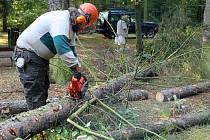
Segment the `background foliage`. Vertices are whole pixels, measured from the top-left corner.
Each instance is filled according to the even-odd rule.
[[[204,8],[205,0],[175,0],[177,1],[171,0],[143,0],[148,2],[147,7],[147,11],[149,16],[148,20],[152,20],[158,22],[162,22],[164,16],[170,19],[170,17],[173,16],[173,13],[179,10],[182,14],[186,15],[191,22],[189,23],[194,24],[198,24],[202,22],[203,18],[203,12]],[[5,13],[8,15],[8,22],[9,26],[17,27],[22,29],[23,30],[25,28],[39,16],[48,10],[48,1],[46,0],[2,0],[0,1],[0,5],[1,17]],[[76,7],[80,4],[84,2],[92,2],[98,7],[99,11],[106,10],[107,8],[114,7],[121,7],[134,9],[134,5],[132,1],[130,0],[78,0],[74,0],[74,3]],[[182,15],[180,18],[184,19]]]
[[[152,40],[144,40],[144,56],[145,60],[150,62],[159,61],[163,61],[171,57],[174,57],[198,48],[201,47],[201,42],[202,31],[203,13],[205,4],[205,0],[158,0],[142,0],[142,5],[147,1],[147,4],[142,6],[144,9],[146,5],[147,9],[142,11],[147,13],[149,21],[154,21],[159,23],[159,32],[156,37]],[[7,22],[9,27],[17,27],[23,30],[28,26],[39,16],[44,13],[48,11],[48,0],[2,0],[0,3],[0,11],[5,11],[0,15],[3,17],[5,12],[7,18]],[[81,3],[86,2],[91,2],[95,4],[100,11],[106,10],[107,8],[114,7],[121,7],[133,9],[135,8],[134,1],[130,0],[73,0],[75,6],[78,7]],[[187,71],[190,70],[202,71],[201,68],[195,67],[194,62],[201,58],[200,51],[197,51],[190,55],[182,55],[181,59],[176,60],[176,64],[174,61],[173,65],[180,70],[183,69]],[[51,75],[52,75],[51,79],[53,79],[58,83],[65,83],[68,79],[69,71],[64,65],[59,62],[62,62],[58,59],[51,61]],[[59,67],[55,67],[56,64]]]

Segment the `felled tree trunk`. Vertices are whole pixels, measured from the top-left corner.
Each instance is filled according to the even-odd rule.
[[[29,137],[43,130],[62,123],[62,122],[66,120],[73,108],[75,108],[76,109],[80,107],[78,106],[75,107],[76,102],[72,102],[72,100],[68,99],[61,99],[56,102],[47,104],[46,106],[43,106],[37,109],[26,112],[24,112],[1,123],[0,124],[0,139],[3,140],[12,140],[18,137],[24,138]]]
[[[55,102],[51,103],[50,103],[37,109],[26,112],[21,113],[16,116],[1,123],[0,124],[0,139],[7,140],[13,139],[17,137],[21,137],[24,138],[32,135],[38,133],[43,130],[50,127],[55,126],[61,123],[67,119],[72,112],[73,107],[75,111],[77,109],[80,107],[76,104],[81,104],[82,101],[78,102],[75,102],[70,99],[66,98],[64,99],[60,99]],[[132,73],[124,75],[116,80],[114,80],[110,83],[109,84],[97,89],[93,92],[94,95],[100,99],[105,98],[115,93],[121,89],[122,89],[124,85],[130,81],[133,77],[133,73]]]
[[[176,119],[172,119],[165,121],[160,122],[152,124],[145,124],[138,126],[141,127],[156,133],[159,134],[165,131],[166,130],[171,132],[172,131],[182,130],[192,126],[201,124],[208,123],[210,122],[210,109],[202,112],[196,113],[190,113],[185,115],[181,117]],[[147,134],[147,136],[152,134],[145,131],[146,130],[130,128],[126,128],[118,131],[115,131],[111,132],[112,137],[117,140],[136,140],[143,139]]]
[[[16,114],[23,112],[28,111],[27,105],[25,100],[14,100],[16,101],[12,100],[14,101],[10,100],[10,101],[8,100],[6,101],[1,101],[0,104],[0,115],[3,114],[7,115]],[[47,100],[47,103],[54,102],[59,100],[59,98],[51,98]]]
[[[164,101],[169,101],[174,99],[174,95],[178,98],[182,98],[198,94],[199,93],[201,93],[206,92],[210,90],[210,82],[206,82],[204,83],[199,83],[194,85],[190,85],[182,87],[169,88],[161,91],[159,92],[157,92],[156,96],[156,100],[159,101],[163,102]]]
[[[19,100],[15,101],[6,101],[0,102],[0,115],[3,114],[7,115],[16,114],[27,111],[27,105],[25,100]],[[112,97],[114,98],[108,99],[112,102],[117,102],[130,101],[147,100],[150,93],[151,92],[144,90],[139,89],[135,90],[127,91],[129,93],[123,93],[118,96]],[[52,98],[47,100],[47,103],[54,102],[58,101],[60,99],[56,98]]]
[[[3,114],[7,114],[5,115],[10,114],[17,114],[22,112],[27,111],[27,105],[25,100],[17,100],[15,101],[4,101],[2,102],[1,100],[0,105],[0,115]]]
[[[149,95],[150,94],[151,94],[150,92],[145,90],[139,89],[135,90],[126,91],[122,93],[121,93],[118,95],[112,98],[111,101],[115,103],[118,102],[128,101],[132,101],[147,100]]]
[[[122,88],[132,80],[134,79],[134,73],[129,73],[127,74],[126,74],[120,77],[110,81],[107,85],[104,85],[94,91],[93,93],[96,97],[100,99],[109,97],[111,96],[122,89]]]

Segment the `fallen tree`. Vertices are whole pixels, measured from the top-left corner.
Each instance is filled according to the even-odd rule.
[[[22,112],[27,111],[27,105],[25,100],[16,100],[14,101],[1,101],[0,104],[0,114],[17,114]]]
[[[3,114],[7,115],[16,114],[23,112],[28,111],[27,105],[25,100],[8,100],[6,101],[1,101],[0,104],[0,115]],[[47,103],[54,102],[58,100],[60,98],[51,98],[47,100]]]
[[[7,115],[17,114],[23,112],[28,111],[26,101],[24,100],[11,100],[9,101],[1,101],[0,104],[0,115],[4,114]],[[117,102],[130,101],[147,100],[150,93],[149,91],[138,89],[139,90],[134,90],[126,91],[129,93],[122,93],[118,96],[116,96],[109,101],[113,102]],[[59,98],[51,98],[47,100],[47,103],[50,103],[55,102],[59,100]]]
[[[72,110],[75,106],[76,102],[72,102],[72,100],[68,99],[61,99],[56,102],[50,103],[37,109],[21,113],[5,121],[0,123],[0,139],[3,140],[12,140],[18,137],[24,138],[29,137],[43,130],[60,124],[67,119],[67,118]],[[79,107],[78,105],[77,108]]]
[[[156,133],[159,134],[165,131],[169,132],[181,130],[185,129],[192,126],[202,124],[206,124],[210,122],[210,109],[204,111],[196,113],[190,113],[185,115],[181,117],[176,119],[172,119],[165,121],[160,122],[151,124],[143,124],[136,128],[126,128],[124,129],[111,132],[111,135],[114,139],[119,140],[129,140],[142,139],[146,136],[150,136],[152,134],[144,130],[146,129],[148,130]],[[140,129],[143,128],[145,129]]]
[[[179,99],[190,96],[205,92],[210,91],[210,82],[203,82],[205,83],[200,83],[192,85],[185,86],[181,87],[170,88],[163,90],[159,92],[157,92],[156,96],[156,100],[159,101],[163,102],[165,101],[169,101],[174,99],[174,96],[176,96],[176,98],[180,98]]]
[[[13,101],[9,100],[11,101],[1,101],[0,104],[0,115],[3,114],[8,115],[17,114],[23,112],[28,111],[26,101],[24,100],[17,100]],[[139,89],[137,90],[131,90],[126,92],[128,93],[122,93],[118,96],[115,96],[115,97],[111,99],[111,101],[116,102],[131,101],[144,100],[148,99],[149,94],[152,94],[148,91]],[[47,100],[47,103],[54,102],[58,101],[59,98],[51,98]]]
[[[149,94],[153,94],[152,93],[146,90],[139,89],[133,90],[124,91],[117,96],[116,96],[109,100],[115,103],[117,102],[130,101],[136,101],[143,100],[147,100],[149,96]]]
[[[59,99],[58,101],[51,103],[48,104],[37,109],[21,113],[12,118],[0,123],[0,139],[4,139],[2,140],[9,139],[7,140],[13,139],[17,137],[21,137],[24,138],[29,137],[34,134],[38,133],[43,130],[47,128],[49,128],[53,126],[56,126],[66,120],[73,111],[73,110],[77,110],[79,107],[79,105],[84,101],[80,101],[79,103],[67,98],[62,98],[64,99]],[[129,81],[133,79],[134,73],[124,74],[123,76],[109,82],[109,84],[103,86],[93,91],[92,94],[96,97],[100,99],[104,98],[108,98],[109,96],[114,94],[116,93],[124,87]]]
[[[119,92],[122,88],[132,80],[134,76],[134,73],[128,73],[130,74],[126,74],[116,79],[112,80],[106,85],[104,85],[94,90],[91,94],[95,95],[97,98],[101,99],[108,98],[115,95],[115,93]],[[22,112],[27,111],[27,105],[25,101],[26,100],[20,100],[16,101],[6,101],[0,102],[0,114],[17,114]],[[148,99],[148,94],[150,94],[150,92],[145,90],[137,89],[139,90],[130,90],[127,95],[123,94],[120,94],[120,96],[114,97],[115,101],[121,102],[121,101],[125,100],[130,101],[143,100]],[[56,98],[51,98],[53,99],[48,99],[48,102],[51,102],[56,101]]]

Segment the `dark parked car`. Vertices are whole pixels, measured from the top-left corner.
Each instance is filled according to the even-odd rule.
[[[97,31],[105,36],[109,38],[113,38],[114,36],[114,34],[112,28],[116,31],[117,27],[117,23],[119,19],[120,19],[122,15],[128,15],[129,17],[129,24],[128,22],[129,28],[129,34],[134,34],[135,32],[135,19],[136,13],[134,10],[130,10],[117,8],[111,8],[106,11],[100,12],[99,18],[96,27],[97,25]],[[142,24],[142,35],[146,37],[154,37],[155,35],[158,31],[158,24],[153,22],[143,21]],[[109,26],[111,25],[112,27]]]

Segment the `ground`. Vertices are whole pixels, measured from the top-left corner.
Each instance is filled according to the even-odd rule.
[[[176,102],[172,101],[163,103],[155,101],[155,93],[166,87],[171,87],[190,84],[191,82],[190,80],[182,78],[181,75],[176,75],[176,77],[170,77],[164,76],[157,79],[150,80],[144,81],[138,81],[135,83],[133,83],[135,88],[139,88],[147,90],[151,93],[148,100],[128,102],[124,103],[117,104],[112,106],[124,115],[126,114],[125,112],[129,113],[127,119],[135,123],[150,123],[168,119],[172,117],[172,113],[171,109]],[[123,53],[116,53],[117,46],[114,44],[114,40],[107,39],[102,36],[97,34],[93,34],[92,36],[88,35],[84,35],[80,37],[82,45],[78,46],[78,50],[80,57],[84,60],[92,60],[92,65],[99,69],[99,70],[95,72],[99,80],[101,75],[102,79],[109,76],[110,67],[107,66],[107,62],[114,67],[120,67],[124,68],[126,62],[131,60],[134,53],[135,47],[134,39],[128,40],[127,48],[129,46],[129,50],[125,52],[126,59],[123,64],[118,62],[115,57],[120,57],[125,58],[120,55]],[[23,89],[19,80],[19,76],[17,71],[15,67],[9,59],[5,58],[0,58],[0,100],[17,100],[24,99]],[[210,98],[209,93],[203,93],[196,96],[192,96],[184,99],[181,104],[185,106],[185,109],[177,113],[176,117],[180,117],[178,116],[190,112],[201,111],[205,109],[210,107]],[[173,139],[202,140],[206,140],[210,139],[210,126],[201,126],[199,127],[195,127],[186,131],[183,133],[173,134],[168,136],[168,139]],[[62,96],[66,95],[66,85],[51,84],[49,91],[49,97]],[[119,68],[118,76],[122,72]],[[0,40],[0,43],[5,43],[5,41]],[[88,69],[84,69],[84,71],[88,71]],[[113,61],[109,61],[110,58]],[[116,64],[111,62],[117,62]],[[128,68],[128,72],[131,68]],[[129,115],[131,116],[129,119]]]

